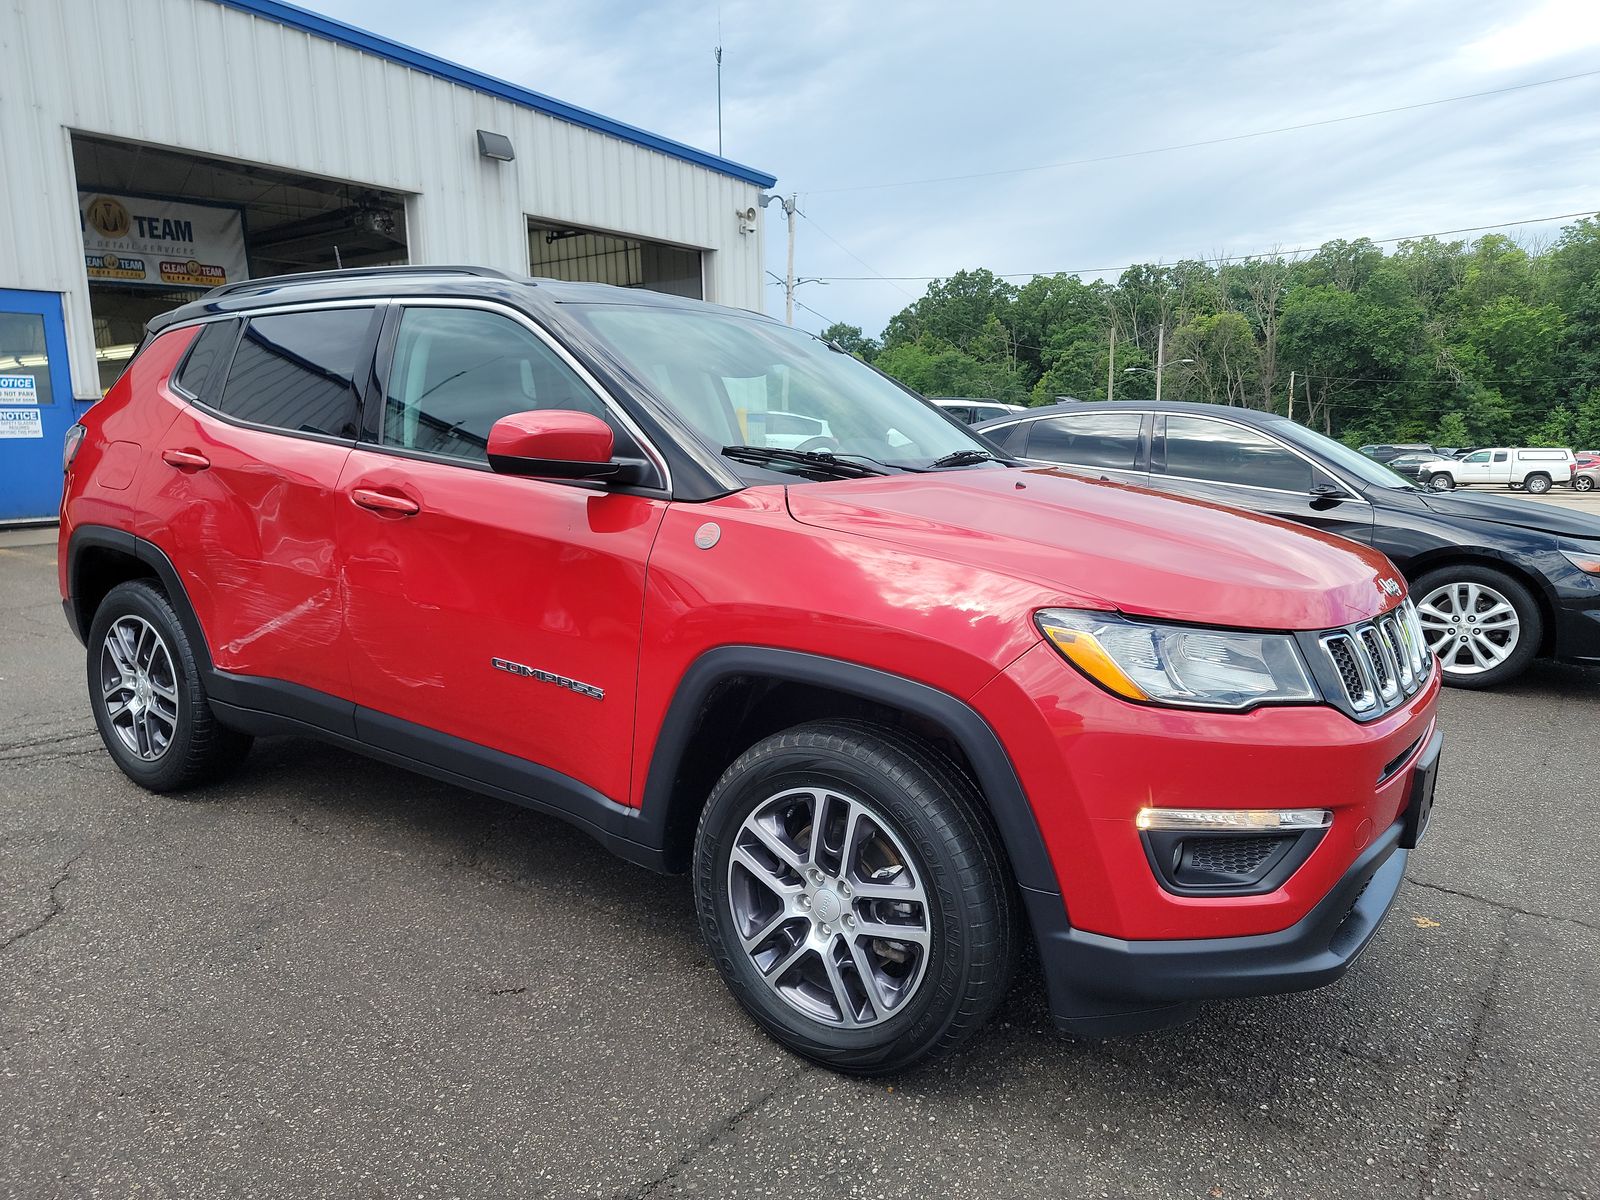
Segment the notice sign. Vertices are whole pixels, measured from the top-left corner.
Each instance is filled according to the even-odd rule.
[[[80,192],[80,213],[87,273],[89,279],[162,287],[208,288],[248,278],[242,219],[239,209],[113,194]]]
[[[38,395],[36,377],[31,374],[0,374],[0,405],[11,404],[21,404],[38,405]]]
[[[0,440],[11,439],[43,439],[41,409],[35,408],[0,408]]]

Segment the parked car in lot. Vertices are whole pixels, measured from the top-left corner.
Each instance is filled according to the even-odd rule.
[[[1360,452],[1375,461],[1386,464],[1399,456],[1416,453],[1424,453],[1437,457],[1439,453],[1434,446],[1423,443],[1412,443],[1410,444],[1373,444],[1360,447]]]
[[[971,425],[1013,413],[1027,411],[1024,406],[977,398],[949,397],[929,397],[933,403],[964,424]]]
[[[847,1071],[891,1071],[963,1043],[994,1011],[1008,988],[1021,938],[1033,937],[1058,1025],[1085,1034],[1145,1028],[1184,1016],[1199,999],[1311,988],[1342,975],[1389,909],[1430,808],[1440,742],[1434,719],[1439,678],[1403,584],[1376,550],[1217,506],[998,461],[971,431],[847,354],[765,317],[644,291],[521,279],[469,269],[401,268],[231,284],[158,319],[121,379],[74,429],[67,449],[59,564],[65,615],[85,644],[90,706],[108,753],[131,780],[159,792],[222,776],[261,734],[304,734],[569,820],[636,864],[692,874],[700,925],[718,971],[753,1018],[793,1051]],[[752,417],[765,396],[828,423],[828,447],[776,446]],[[588,946],[595,970],[636,971],[620,938],[613,952]]]
[[[1592,460],[1589,465],[1576,467],[1571,482],[1572,488],[1577,491],[1586,492],[1593,491],[1600,482],[1600,460]]]
[[[1391,459],[1384,463],[1389,469],[1419,483],[1425,481],[1424,469],[1427,465],[1437,461],[1438,455],[1421,452],[1410,452]]]
[[[1523,488],[1534,494],[1543,494],[1556,484],[1569,484],[1575,467],[1575,459],[1571,450],[1551,448],[1503,448],[1479,449],[1459,459],[1435,459],[1419,468],[1418,473],[1429,488],[1436,491],[1448,491],[1458,487],[1476,485],[1502,486],[1514,489]]]
[[[1539,656],[1600,664],[1600,518],[1526,500],[1425,491],[1371,459],[1281,416],[1233,407],[1194,404],[1129,402],[1078,405],[1069,412],[1045,409],[978,427],[981,434],[1008,452],[1151,488],[1222,503],[1285,519],[1374,546],[1388,556],[1408,578],[1431,648],[1443,664],[1446,682],[1469,688],[1507,683]]]

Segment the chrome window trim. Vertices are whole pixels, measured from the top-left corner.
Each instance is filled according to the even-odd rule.
[[[1371,506],[1371,502],[1357,493],[1337,474],[1296,447],[1252,426],[1220,416],[1193,413],[1135,409],[1130,405],[1126,411],[1144,416],[1165,417],[1174,416],[1213,421],[1255,434],[1289,452],[1335,482],[1344,494],[1337,499]],[[1151,463],[1149,469],[1096,467],[1080,464],[1059,463],[1020,455],[1012,456],[1032,462],[1041,462],[1049,465],[1079,467],[1088,470],[1119,471],[1152,479],[1161,478],[1221,487],[1232,487],[1306,498],[1310,493],[1173,474],[1155,469],[1153,461],[1156,433],[1151,429]],[[979,433],[996,433],[1019,424],[1047,419],[1092,414],[1050,413],[1037,415],[1019,415],[1018,419],[991,426]],[[1160,437],[1165,438],[1164,426]]]
[[[1370,505],[1370,501],[1354,492],[1342,478],[1300,449],[1262,430],[1223,416],[1182,412],[1162,412],[1154,415],[1165,417],[1176,417],[1215,422],[1252,433],[1275,445],[1306,462],[1312,469],[1332,479],[1346,494],[1338,499]],[[1298,491],[1171,474],[1164,470],[1157,472],[1154,465],[1154,446],[1156,438],[1152,430],[1152,452],[1151,475],[1223,487],[1235,487],[1305,498],[1310,493]],[[1163,425],[1160,438],[1165,441],[1166,431]]]
[[[663,484],[659,488],[647,487],[641,490],[660,491],[670,496],[673,490],[670,468],[665,458],[631,417],[600,384],[585,366],[539,324],[520,310],[499,301],[469,297],[434,297],[408,296],[392,298],[389,302],[394,308],[462,308],[477,309],[510,318],[531,332],[535,338],[550,349],[579,377],[605,409],[610,412],[635,440],[660,475]],[[487,465],[447,455],[429,455],[430,460],[459,465]],[[360,443],[364,447],[386,450],[396,449],[376,441]]]

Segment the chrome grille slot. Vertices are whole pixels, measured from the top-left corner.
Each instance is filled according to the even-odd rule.
[[[1377,707],[1378,695],[1373,683],[1367,656],[1360,651],[1354,638],[1349,633],[1339,632],[1322,637],[1322,646],[1338,673],[1350,708],[1357,713],[1366,713]]]
[[[1376,626],[1367,625],[1360,628],[1358,635],[1358,645],[1368,658],[1379,694],[1384,701],[1392,701],[1399,693],[1399,685],[1392,657],[1383,644],[1383,640]]]
[[[1402,690],[1409,695],[1414,691],[1417,685],[1417,677],[1407,649],[1403,643],[1400,626],[1392,614],[1381,619],[1378,625],[1384,646],[1396,668]]]

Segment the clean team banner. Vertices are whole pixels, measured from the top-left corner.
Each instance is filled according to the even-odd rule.
[[[80,211],[88,278],[94,280],[161,287],[208,288],[248,278],[242,219],[239,209],[98,192],[80,192]]]

